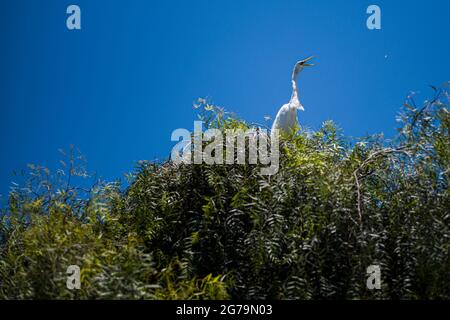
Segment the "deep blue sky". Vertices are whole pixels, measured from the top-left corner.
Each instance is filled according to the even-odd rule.
[[[108,179],[118,178],[132,169],[137,160],[167,157],[174,143],[169,140],[172,130],[181,127],[191,129],[195,115],[191,105],[196,98],[209,96],[213,101],[249,121],[262,122],[265,114],[274,117],[279,107],[290,99],[290,73],[296,60],[315,54],[317,65],[300,74],[300,98],[306,110],[299,115],[301,123],[316,129],[324,120],[332,119],[341,126],[346,134],[354,136],[383,132],[391,136],[394,132],[396,114],[409,91],[421,91],[424,98],[431,93],[428,84],[439,85],[450,79],[449,1],[412,0],[406,1],[294,1],[266,0],[242,1],[192,0],[188,1],[88,0],[1,0],[0,5],[0,151],[0,194],[5,195],[12,180],[11,171],[25,168],[27,163],[37,163],[54,167],[60,157],[57,150],[73,144],[80,148],[89,161],[89,169]],[[80,5],[82,12],[82,31],[69,31],[66,27],[66,7],[71,4]],[[380,5],[382,12],[382,31],[371,31],[366,28],[366,7],[371,4]]]

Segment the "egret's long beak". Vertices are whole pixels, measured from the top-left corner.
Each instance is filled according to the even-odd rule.
[[[314,64],[307,63],[307,61],[311,60],[314,56],[311,56],[303,60],[303,66],[307,67],[312,66],[314,66]]]

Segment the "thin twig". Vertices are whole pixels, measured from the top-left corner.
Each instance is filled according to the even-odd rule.
[[[361,190],[360,180],[358,174],[366,165],[374,161],[381,156],[386,156],[390,154],[397,153],[403,153],[410,157],[409,149],[408,151],[408,146],[403,146],[395,149],[389,148],[383,149],[375,152],[370,155],[354,170],[353,175],[355,182],[356,189],[357,195],[357,207],[359,218],[360,224],[362,224],[362,219],[363,215],[362,208],[362,204],[361,197],[362,199]],[[365,177],[369,175],[364,175]]]

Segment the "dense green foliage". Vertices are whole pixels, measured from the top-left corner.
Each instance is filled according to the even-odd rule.
[[[401,111],[399,134],[395,140],[389,141],[378,135],[354,141],[345,138],[331,121],[315,132],[300,130],[281,139],[280,171],[274,176],[260,176],[259,165],[178,165],[168,162],[160,164],[141,162],[135,172],[129,176],[130,185],[123,191],[118,183],[97,183],[91,188],[74,187],[74,178],[86,175],[75,152],[69,153],[69,162],[54,174],[40,166],[30,166],[31,177],[24,185],[13,189],[2,219],[0,235],[0,299],[45,298],[82,299],[86,298],[211,299],[241,298],[246,299],[396,299],[450,299],[450,264],[449,255],[450,189],[448,183],[450,163],[450,136],[449,95],[444,89],[436,90],[435,97],[418,108],[410,98]],[[249,126],[244,122],[218,109],[207,104],[199,107],[208,126],[223,129]],[[382,290],[366,289],[366,267],[374,264],[381,266]],[[81,290],[67,290],[66,285],[66,270],[69,265],[80,265],[81,271]]]

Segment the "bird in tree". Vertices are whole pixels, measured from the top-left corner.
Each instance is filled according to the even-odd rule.
[[[276,128],[279,132],[287,133],[291,133],[298,125],[297,110],[305,111],[303,107],[299,100],[298,85],[297,81],[298,75],[305,67],[313,66],[314,65],[307,62],[313,58],[313,56],[308,58],[297,62],[293,70],[292,77],[292,95],[290,101],[282,106],[278,112],[272,126],[272,133],[274,133]]]

